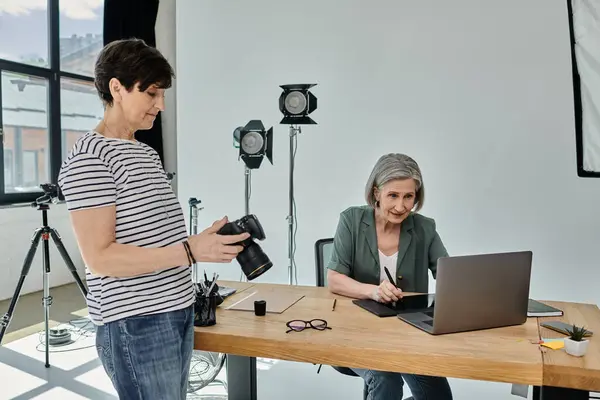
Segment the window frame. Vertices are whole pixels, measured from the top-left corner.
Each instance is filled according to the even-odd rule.
[[[45,79],[48,81],[48,122],[50,182],[56,184],[63,157],[62,149],[63,145],[61,121],[61,78],[67,78],[81,81],[94,82],[93,76],[87,76],[60,70],[60,13],[59,0],[47,0],[48,14],[48,25],[49,67],[41,67],[3,59],[0,58],[0,76],[4,71],[18,73]],[[5,185],[4,168],[0,176],[0,205],[4,206],[12,204],[31,203],[44,194],[42,190],[26,193],[5,193]],[[2,83],[0,79],[0,140],[4,141],[3,127],[2,96]],[[0,148],[0,165],[4,165],[4,147],[3,144]]]

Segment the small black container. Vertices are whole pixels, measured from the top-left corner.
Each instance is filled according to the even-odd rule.
[[[262,300],[258,300],[254,302],[254,307],[255,315],[260,316],[264,316],[266,313],[266,301]]]

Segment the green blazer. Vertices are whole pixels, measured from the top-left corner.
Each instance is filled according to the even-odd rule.
[[[355,206],[347,209],[341,213],[333,244],[333,249],[328,268],[348,276],[360,282],[379,285],[380,281],[380,266],[375,223],[374,210],[369,206]],[[399,243],[397,264],[394,278],[403,291],[425,293],[429,292],[428,279],[428,272],[430,269],[435,280],[436,275],[438,258],[449,256],[437,232],[434,220],[416,213],[411,213],[402,223]],[[394,275],[394,270],[389,272]]]

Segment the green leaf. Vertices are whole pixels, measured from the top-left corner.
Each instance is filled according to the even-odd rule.
[[[570,336],[570,339],[579,342],[583,340],[588,333],[588,331],[583,327],[579,327],[573,324],[572,328],[568,329],[567,330]]]

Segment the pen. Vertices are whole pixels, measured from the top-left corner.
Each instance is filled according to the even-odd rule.
[[[397,286],[390,273],[388,269],[386,268],[388,267],[384,267],[385,272],[390,282],[397,288]]]
[[[216,279],[212,281],[212,283],[206,293],[207,296],[210,296],[213,288],[214,288],[214,287],[216,283]]]
[[[334,311],[335,310],[336,302],[337,299],[334,299],[333,302],[332,311]]]

